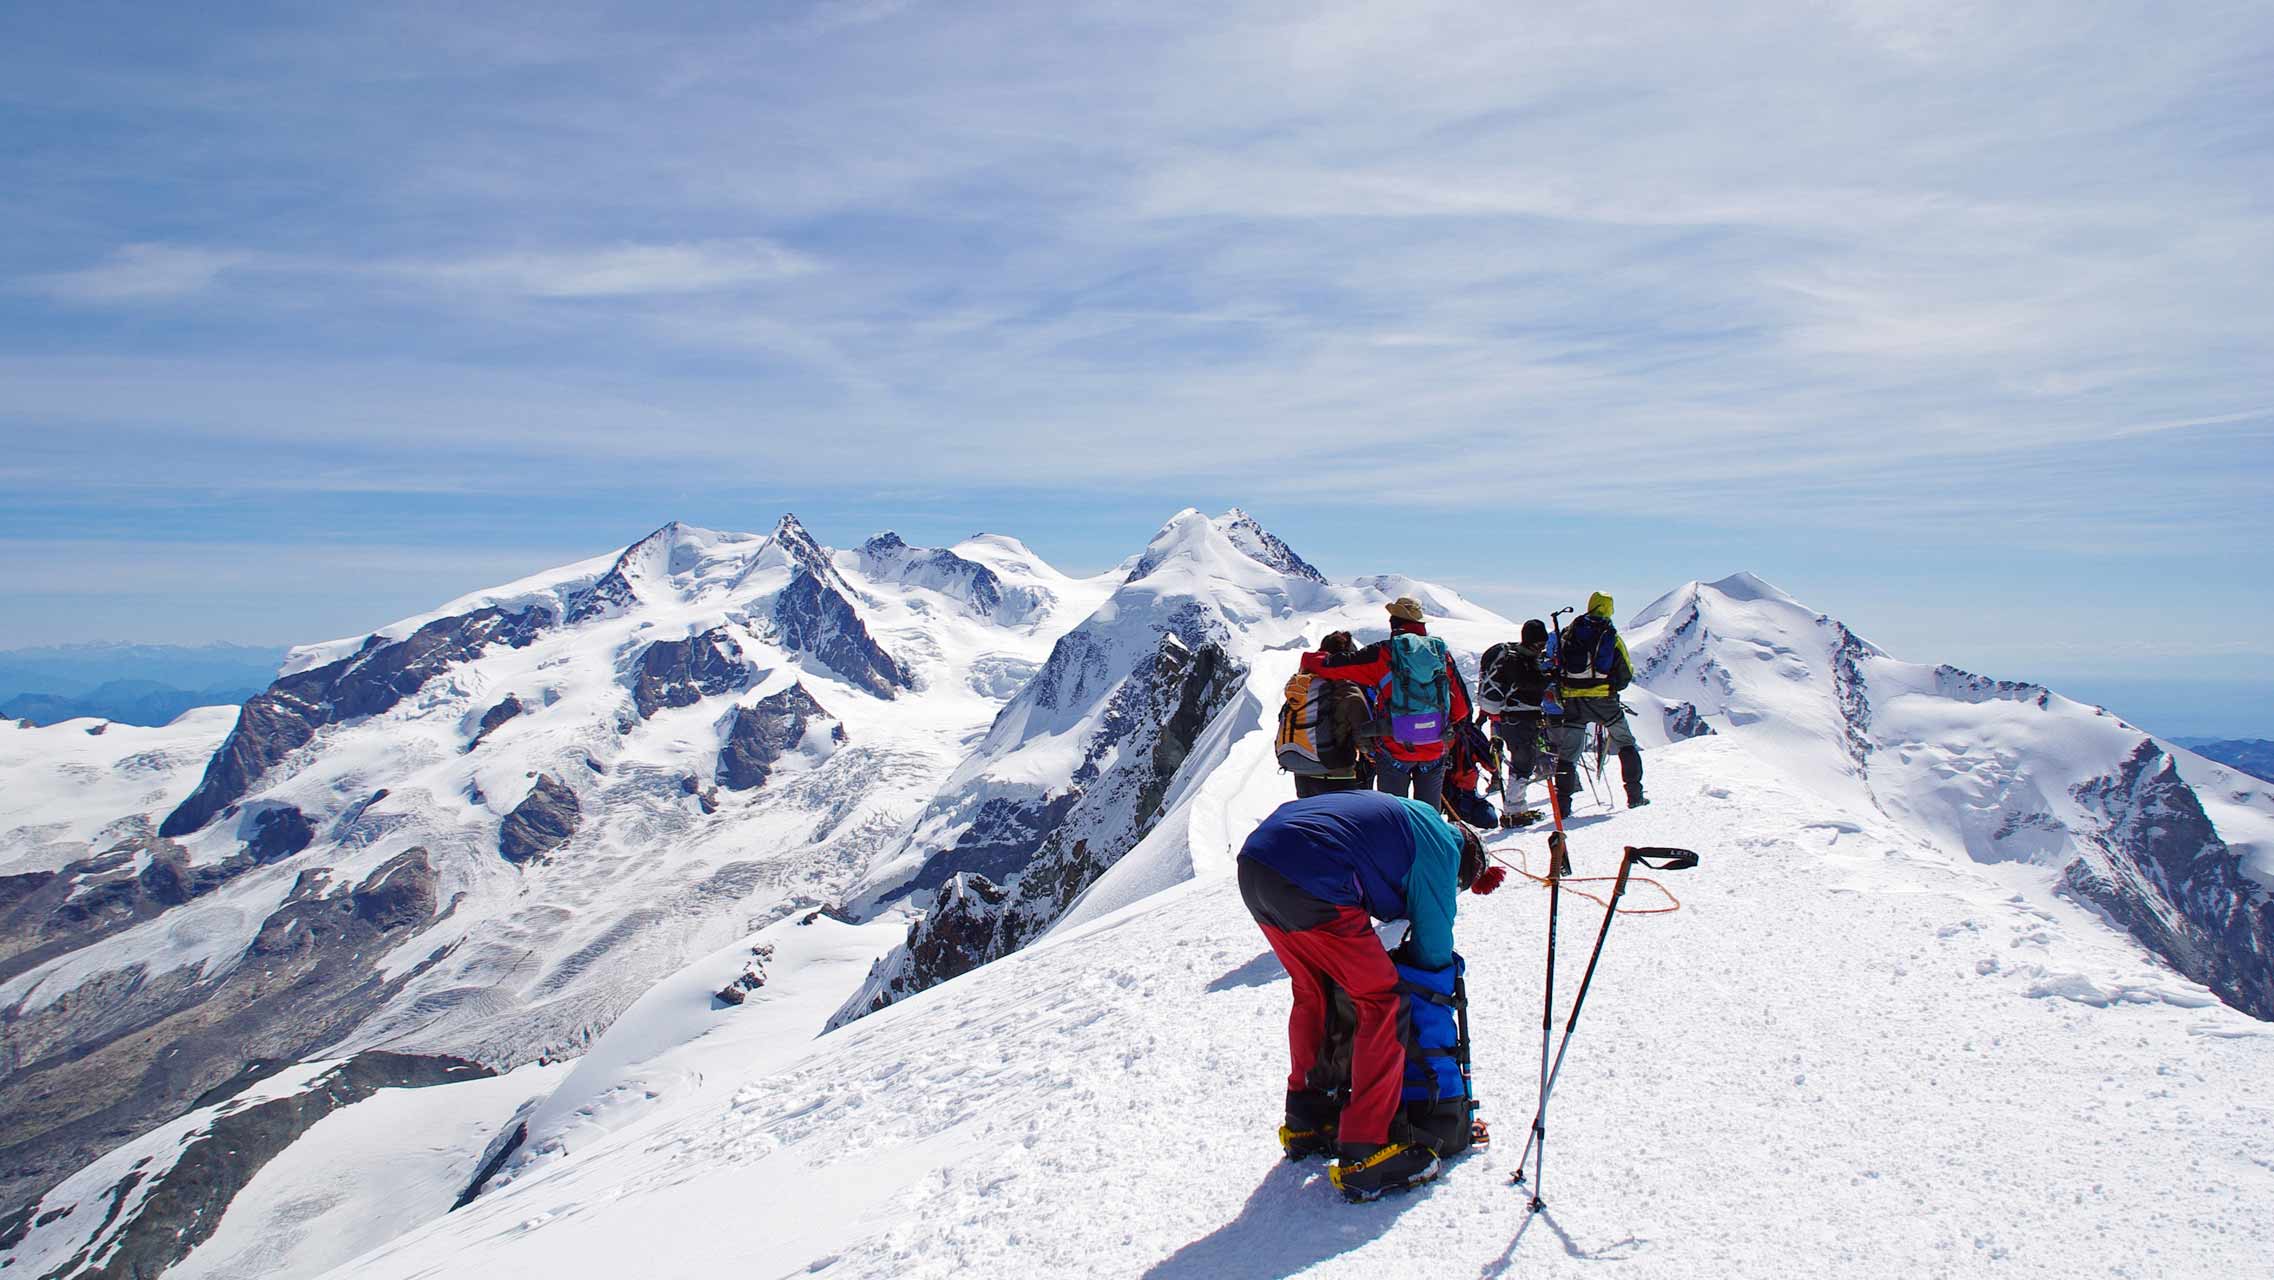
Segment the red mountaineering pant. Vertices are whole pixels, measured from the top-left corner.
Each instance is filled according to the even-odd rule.
[[[1268,868],[1245,858],[1239,860],[1240,887],[1248,906],[1292,982],[1293,1006],[1289,1021],[1290,1070],[1288,1092],[1303,1091],[1326,1033],[1329,997],[1324,982],[1338,986],[1348,995],[1357,1017],[1351,1064],[1352,1094],[1340,1117],[1338,1139],[1346,1143],[1385,1143],[1402,1095],[1405,1053],[1397,1032],[1398,974],[1371,927],[1369,915],[1360,908],[1327,904],[1301,891]]]

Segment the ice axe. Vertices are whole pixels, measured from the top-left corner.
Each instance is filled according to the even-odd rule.
[[[1657,871],[1682,871],[1698,865],[1699,855],[1693,851],[1676,847],[1629,847],[1625,849],[1590,958],[1550,1066],[1546,1066],[1547,1018],[1543,1019],[1543,1074],[1539,1100],[1530,1135],[1510,1183],[1520,1185],[1526,1182],[1525,1164],[1537,1149],[1540,1158],[1532,1164],[1530,1212],[1538,1212],[1546,1207],[1540,1194],[1545,1142],[1545,1120],[1548,1102],[1566,1054],[1621,896],[1627,887],[1632,868],[1638,864]],[[1569,865],[1564,859],[1560,829],[1551,840],[1555,856],[1551,871],[1551,927],[1549,947],[1550,1002],[1552,998],[1554,891]]]

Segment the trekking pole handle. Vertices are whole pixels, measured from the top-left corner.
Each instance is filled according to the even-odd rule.
[[[1662,871],[1675,871],[1695,868],[1699,863],[1699,855],[1691,850],[1669,847],[1630,847],[1625,848],[1622,864],[1622,877],[1628,864],[1639,863],[1650,869]]]
[[[1551,858],[1550,867],[1550,878],[1559,878],[1571,874],[1571,865],[1569,860],[1565,833],[1559,829],[1550,833],[1548,841]],[[1551,804],[1555,801],[1551,793]]]

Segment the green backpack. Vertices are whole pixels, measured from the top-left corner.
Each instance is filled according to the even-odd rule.
[[[1386,705],[1392,739],[1409,746],[1442,742],[1449,732],[1451,701],[1446,669],[1451,657],[1442,639],[1401,631],[1389,638],[1389,678]]]

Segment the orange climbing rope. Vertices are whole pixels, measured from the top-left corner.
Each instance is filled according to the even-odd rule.
[[[1653,879],[1629,874],[1627,880],[1628,886],[1647,885],[1663,896],[1667,905],[1650,907],[1618,906],[1617,914],[1665,914],[1680,910],[1682,903],[1663,884]],[[1573,886],[1598,883],[1616,884],[1617,876],[1575,877],[1566,874],[1560,881],[1566,891],[1601,906],[1611,907],[1610,899]],[[1511,862],[1490,850],[1485,850],[1486,856],[1503,867],[1544,888],[1551,883],[1551,876],[1537,875],[1530,871],[1524,851],[1520,847],[1517,851],[1518,862]],[[1457,829],[1473,831],[1441,796],[1439,803],[1440,814]],[[1550,805],[1557,803],[1551,782]],[[1560,817],[1556,829],[1561,832]]]
[[[1617,910],[1619,914],[1664,914],[1680,910],[1682,903],[1664,885],[1654,879],[1630,875],[1627,882],[1631,891],[1634,886],[1648,885],[1664,896],[1668,905],[1644,908],[1621,905]],[[1597,883],[1616,883],[1616,876],[1579,877],[1565,876],[1560,879],[1564,890],[1597,904],[1609,907],[1609,899],[1573,886]],[[1531,873],[1524,850],[1520,848],[1516,851],[1519,862],[1510,862],[1494,851],[1486,850],[1487,856],[1518,875],[1543,887],[1550,885],[1551,877]]]

